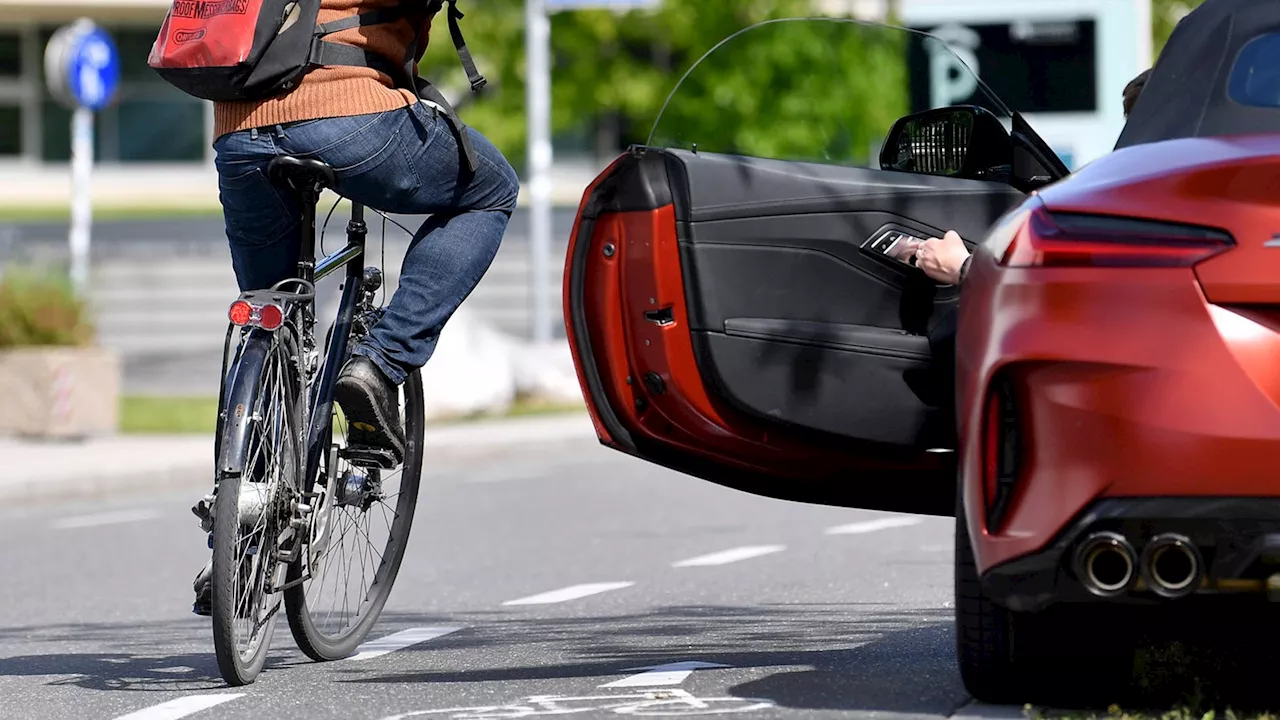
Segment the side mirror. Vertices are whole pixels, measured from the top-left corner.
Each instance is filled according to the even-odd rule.
[[[880,155],[880,169],[919,174],[1006,181],[1010,178],[1013,161],[1013,144],[1009,134],[996,116],[979,106],[955,106],[914,113],[898,120],[888,134]]]

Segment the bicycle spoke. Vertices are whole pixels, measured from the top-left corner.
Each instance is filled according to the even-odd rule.
[[[398,515],[396,507],[401,495],[402,469],[391,470],[373,481],[372,471],[362,470],[339,458],[335,468],[327,467],[331,457],[327,452],[322,461],[328,482],[322,542],[324,546],[317,555],[312,556],[311,579],[305,593],[316,629],[325,636],[338,636],[353,626],[364,614],[374,583],[379,582],[381,568],[386,561],[386,549]],[[347,430],[346,420],[335,405],[333,416],[334,439],[340,446]],[[364,477],[364,487],[357,489],[358,498],[345,497],[352,491],[348,484],[351,476]]]
[[[278,609],[279,597],[272,597],[278,563],[275,558],[279,536],[281,482],[290,471],[289,454],[290,443],[285,392],[285,372],[278,359],[268,367],[251,438],[251,450],[247,455],[246,471],[251,477],[241,479],[241,508],[245,506],[244,496],[247,491],[254,494],[249,506],[255,509],[256,515],[250,528],[243,530],[237,543],[243,567],[235,576],[235,630],[237,650],[244,658],[251,658],[264,638],[261,631]]]

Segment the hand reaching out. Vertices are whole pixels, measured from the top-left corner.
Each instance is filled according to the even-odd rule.
[[[960,282],[961,271],[970,254],[959,234],[954,231],[947,231],[942,239],[933,238],[913,244],[908,250],[906,258],[915,257],[917,266],[930,278],[942,284],[954,285]]]

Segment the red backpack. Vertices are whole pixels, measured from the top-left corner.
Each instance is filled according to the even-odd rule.
[[[407,88],[440,107],[464,147],[469,168],[475,172],[475,155],[465,128],[443,95],[417,74],[417,62],[426,46],[429,23],[447,2],[450,33],[475,93],[487,83],[477,70],[457,24],[462,15],[454,0],[406,0],[397,6],[370,11],[325,24],[317,24],[321,0],[173,0],[150,54],[148,64],[165,80],[191,96],[212,101],[262,100],[290,92],[310,70],[322,66],[353,66],[374,68],[390,76],[397,87]],[[407,19],[419,30],[402,63],[357,47],[326,41],[327,35],[352,28],[394,22]]]

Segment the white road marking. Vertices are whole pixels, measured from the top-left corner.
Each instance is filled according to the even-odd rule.
[[[505,602],[502,605],[527,605],[560,603],[577,599],[604,592],[628,587],[635,584],[632,582],[611,582],[607,583],[593,583],[576,585]]]
[[[142,508],[93,514],[63,518],[53,523],[52,528],[57,529],[73,529],[143,521],[155,519],[162,515],[157,509]]]
[[[545,695],[526,696],[509,704],[417,710],[385,717],[381,720],[404,720],[411,717],[447,715],[458,720],[494,717],[525,717],[533,715],[559,715],[595,711],[600,713],[609,712],[615,715],[662,715],[666,716],[740,713],[771,708],[777,706],[771,699],[724,697],[699,697],[677,688],[657,691],[653,690],[620,694],[573,696]]]
[[[1023,707],[1014,705],[1009,706],[984,704],[975,701],[963,707],[950,717],[955,718],[966,718],[986,720],[1018,720],[1025,717],[1026,713]]]
[[[678,568],[685,567],[722,565],[749,559],[783,551],[786,546],[778,545],[768,545],[766,546],[747,546],[735,548],[692,558],[673,563],[672,567]]]
[[[850,534],[860,534],[895,528],[913,526],[921,523],[923,519],[916,517],[890,517],[831,527],[826,530],[825,534],[831,535]]]
[[[125,715],[119,717],[115,720],[176,720],[244,696],[244,694],[224,694],[193,695],[179,698]]]
[[[721,664],[696,661],[685,661],[641,668],[632,668],[628,670],[644,670],[644,672],[598,686],[602,688],[635,687],[650,687],[680,685],[694,670],[713,668],[725,668],[730,666]]]
[[[352,661],[368,659],[381,656],[455,632],[464,628],[456,626],[442,626],[437,627],[412,628],[380,638],[363,643],[357,649],[356,653],[347,659]]]

